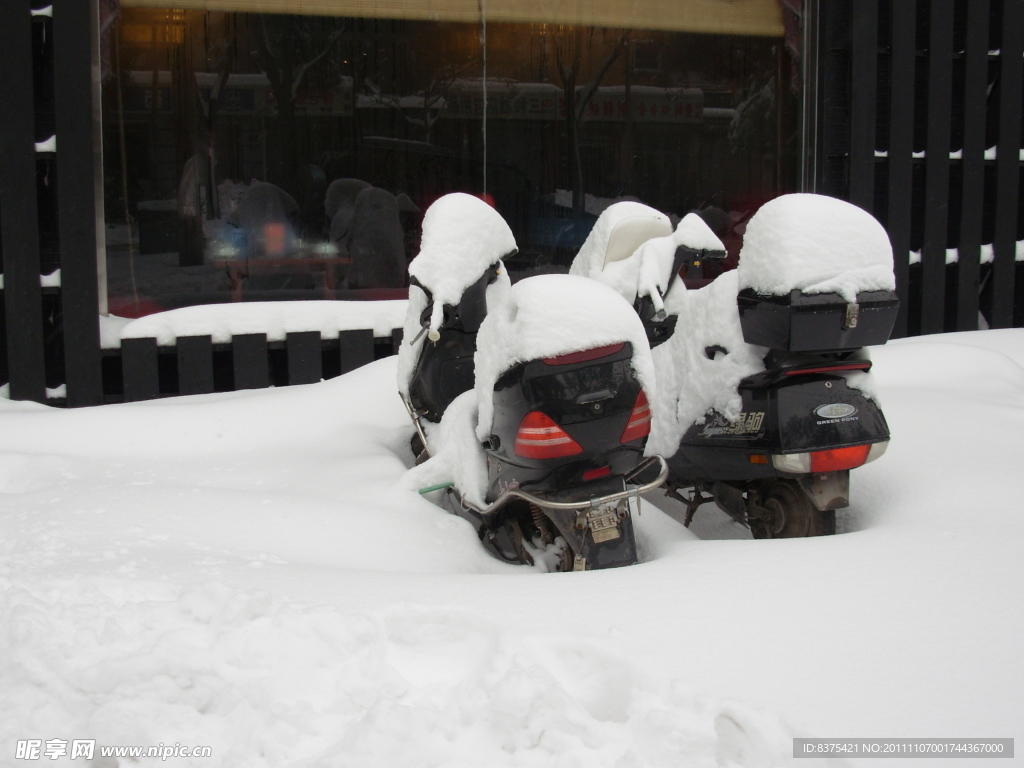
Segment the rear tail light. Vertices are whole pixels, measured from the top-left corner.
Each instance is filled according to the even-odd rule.
[[[857,468],[865,463],[870,449],[870,445],[862,445],[815,452],[811,453],[811,473],[820,473]]]
[[[553,357],[549,357],[543,358],[543,362],[548,365],[565,365],[579,363],[601,358],[614,354],[622,350],[626,344],[623,343],[616,344],[594,348]]]
[[[627,443],[645,437],[650,434],[651,424],[651,413],[649,404],[642,388],[639,393],[627,424],[620,438],[620,443]]]
[[[772,464],[776,470],[797,474],[829,472],[856,468],[876,459],[885,453],[889,441],[875,443],[821,451],[776,455],[772,455]]]
[[[514,452],[517,456],[534,459],[549,459],[575,455],[582,452],[582,447],[548,416],[540,411],[531,411],[523,418],[515,439]]]

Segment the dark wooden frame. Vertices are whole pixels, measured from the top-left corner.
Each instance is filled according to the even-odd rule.
[[[991,327],[1008,327],[1024,323],[1024,301],[1016,243],[1024,239],[1024,217],[1020,200],[1021,160],[1022,45],[1024,41],[1024,0],[972,0],[959,17],[955,0],[822,0],[819,4],[825,76],[820,86],[823,157],[817,191],[847,199],[873,213],[887,227],[894,250],[894,264],[901,307],[893,336],[979,328],[979,309]],[[992,265],[979,264],[983,245],[992,244],[995,254]],[[957,264],[946,264],[947,249],[958,249]],[[920,263],[912,266],[908,262],[910,251],[920,252]],[[985,156],[996,134],[996,159]],[[990,17],[1003,20],[1000,29],[990,29]]]
[[[1021,96],[1024,84],[1024,0],[972,0],[959,53],[954,0],[804,0],[813,23],[807,30],[808,113],[804,178],[809,190],[848,199],[879,217],[891,234],[901,309],[894,335],[977,329],[980,309],[995,328],[1024,322],[1024,281],[1015,253],[1024,228],[1021,212]],[[33,0],[0,1],[0,246],[4,283],[0,321],[0,378],[13,398],[77,405],[318,381],[395,351],[400,330],[388,339],[375,339],[369,330],[349,331],[331,340],[303,332],[274,343],[259,335],[240,336],[223,345],[204,337],[181,339],[175,348],[160,347],[155,340],[127,340],[119,350],[100,350],[96,244],[102,237],[98,175],[97,84],[91,80],[99,42],[96,0],[53,0],[53,17],[31,15]],[[54,256],[41,246],[37,186],[41,177],[55,179],[61,287],[41,288],[42,261],[49,272]],[[52,39],[53,85],[33,81],[33,25],[41,26]],[[36,152],[35,143],[47,138],[52,125],[60,140],[55,154]],[[47,397],[47,381],[63,375],[67,398]],[[981,249],[990,242],[995,252],[992,264],[979,264]],[[962,120],[962,155],[950,157],[960,124]],[[959,264],[946,265],[946,248],[959,248]],[[1000,29],[989,29],[989,9],[999,11]],[[996,136],[997,158],[986,159],[983,152]],[[921,265],[908,265],[909,251],[921,250]],[[48,318],[56,311],[56,331]],[[962,63],[962,85],[955,77]]]

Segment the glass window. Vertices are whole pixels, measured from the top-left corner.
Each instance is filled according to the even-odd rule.
[[[560,20],[540,3],[498,4],[484,26],[477,1],[452,0],[426,20],[422,3],[394,1],[391,18],[367,16],[357,0],[328,4],[352,16],[255,12],[290,10],[290,0],[234,0],[213,11],[196,0],[194,8],[122,7],[110,37],[110,72],[104,79],[104,160],[110,312],[131,316],[198,303],[309,298],[389,298],[404,294],[407,261],[417,253],[421,215],[436,197],[456,190],[478,194],[493,204],[511,225],[521,250],[508,266],[515,275],[565,269],[601,211],[615,200],[637,199],[676,217],[701,209],[735,254],[745,219],[765,200],[797,188],[799,84],[777,1],[637,3],[627,20],[611,1],[562,7]],[[723,17],[722,6],[748,10]]]

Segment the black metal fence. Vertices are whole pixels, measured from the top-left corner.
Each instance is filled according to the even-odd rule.
[[[902,305],[895,335],[1024,325],[1024,267],[1016,259],[1024,233],[1021,162],[1024,47],[1024,0],[805,0],[808,52],[817,51],[809,62],[816,90],[816,127],[809,184],[814,190],[850,200],[872,212],[888,229],[896,258],[897,283]],[[154,339],[126,340],[118,350],[100,347],[97,236],[103,225],[97,214],[98,96],[92,72],[97,56],[98,12],[95,0],[53,0],[52,13],[44,9],[50,0],[1,0],[0,5],[0,254],[3,266],[0,320],[0,383],[8,382],[12,398],[48,402],[78,406],[170,395],[318,381],[395,351],[395,339],[374,339],[370,331],[344,332],[335,340],[301,332],[276,343],[251,334],[217,345],[208,337],[183,338],[173,347],[159,347]],[[54,134],[60,139],[55,151],[45,143]],[[60,268],[60,280],[41,280]]]
[[[120,349],[103,350],[103,386],[106,402],[135,401],[175,395],[186,395],[311,383],[341,375],[373,361],[396,353],[402,337],[401,329],[395,329],[390,338],[375,338],[372,330],[342,331],[336,338],[322,338],[319,331],[288,333],[285,340],[268,342],[266,334],[234,335],[228,343],[214,343],[210,336],[179,336],[173,345],[159,346],[155,338],[131,338],[122,340]]]
[[[873,213],[886,226],[893,244],[901,309],[895,335],[908,335],[1024,324],[1024,271],[1016,256],[1024,235],[1024,218],[1021,214],[1022,64],[1024,41],[1024,0],[821,0],[819,21],[821,158],[817,191],[848,199]]]

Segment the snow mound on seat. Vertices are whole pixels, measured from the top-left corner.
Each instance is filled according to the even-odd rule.
[[[895,290],[892,248],[885,230],[873,216],[850,203],[826,196],[800,193],[781,196],[764,204],[751,219],[746,229],[738,267],[740,289],[751,288],[762,294],[785,295],[795,288],[809,294],[835,292],[849,302],[855,302],[858,291]]]
[[[493,417],[492,393],[495,382],[506,371],[518,363],[549,356],[555,356],[620,342],[629,342],[633,349],[632,366],[650,399],[654,394],[655,377],[651,354],[642,324],[631,306],[616,291],[597,281],[573,275],[544,275],[525,279],[513,286],[507,298],[501,305],[491,308],[478,333],[475,360],[477,398],[479,409],[477,437],[482,440],[489,436]]]
[[[620,223],[631,218],[651,218],[663,220],[666,224],[670,224],[668,216],[642,203],[629,201],[624,201],[612,205],[602,212],[590,233],[574,259],[569,274],[600,279],[605,269],[605,258],[609,240],[615,227]]]
[[[424,216],[422,227],[421,251],[409,266],[409,274],[433,294],[434,302],[430,328],[436,329],[441,325],[443,304],[457,304],[466,288],[476,282],[489,266],[517,250],[516,241],[508,225],[498,212],[480,199],[464,193],[453,193],[441,197],[431,205]]]
[[[678,316],[676,331],[668,341],[652,350],[659,391],[652,402],[652,432],[646,448],[647,454],[674,455],[683,435],[693,423],[701,421],[713,409],[730,421],[735,421],[742,410],[742,401],[736,389],[741,379],[765,369],[762,361],[767,350],[744,342],[737,308],[738,276],[735,270],[721,275],[703,289],[687,291],[681,283],[670,292],[665,310]],[[725,348],[725,353],[717,352],[711,360],[705,350],[715,346]]]

